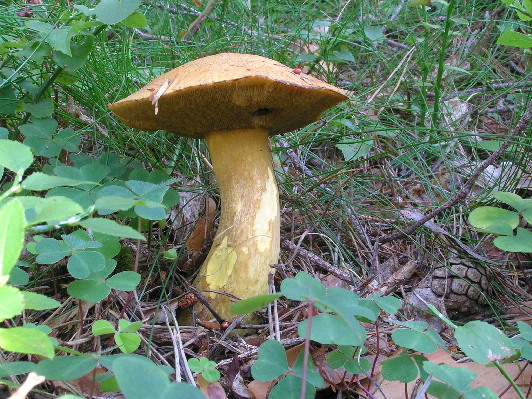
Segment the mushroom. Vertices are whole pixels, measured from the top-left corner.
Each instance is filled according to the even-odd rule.
[[[109,106],[118,119],[130,127],[150,131],[162,129],[186,137],[205,138],[221,197],[221,214],[218,228],[212,247],[195,280],[194,286],[203,292],[215,311],[226,320],[232,317],[229,309],[235,298],[243,299],[267,293],[270,265],[278,262],[280,247],[280,216],[278,192],[269,144],[269,136],[280,134],[303,127],[319,119],[324,111],[347,98],[344,91],[265,57],[246,54],[224,53],[206,57],[187,63],[160,76],[135,93]],[[207,317],[206,309],[202,307],[198,317]]]

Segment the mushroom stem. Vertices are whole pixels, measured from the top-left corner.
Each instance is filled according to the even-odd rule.
[[[280,216],[278,190],[273,169],[267,130],[261,129],[241,129],[229,131],[212,132],[205,135],[221,197],[221,215],[218,230],[210,251],[193,284],[204,293],[213,307],[222,318],[229,319],[233,316],[229,309],[234,302],[230,296],[242,299],[268,292],[268,275],[272,270],[270,265],[278,262],[280,247]],[[209,316],[204,308],[199,310],[198,317],[204,318]],[[217,294],[222,291],[229,295]]]

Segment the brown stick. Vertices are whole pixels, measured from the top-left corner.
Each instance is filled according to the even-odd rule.
[[[505,141],[501,146],[480,164],[474,172],[467,180],[461,189],[448,200],[411,225],[401,231],[390,234],[378,239],[379,243],[385,243],[410,235],[418,228],[444,211],[457,204],[462,202],[466,199],[472,188],[474,183],[479,176],[486,168],[494,163],[512,143],[510,138],[519,136],[526,128],[532,118],[532,102],[530,102],[526,110],[517,124],[509,135],[505,136]]]
[[[185,33],[182,37],[182,39],[188,36],[192,36],[200,29],[203,24],[205,20],[213,11],[216,4],[216,0],[210,0],[205,9],[189,26]]]

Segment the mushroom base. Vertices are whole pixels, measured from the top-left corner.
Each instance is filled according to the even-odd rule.
[[[280,247],[280,216],[278,192],[270,149],[268,131],[261,129],[212,132],[207,135],[206,140],[221,196],[221,214],[219,226],[211,249],[193,285],[201,291],[217,313],[223,318],[228,320],[235,316],[228,309],[237,300],[268,293],[268,276],[275,271],[269,266],[278,262]],[[197,316],[201,319],[209,319],[213,316],[201,305],[197,307]]]

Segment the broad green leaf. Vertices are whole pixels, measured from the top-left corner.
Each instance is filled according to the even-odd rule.
[[[81,279],[87,278],[92,272],[96,272],[103,269],[106,264],[104,256],[100,253],[95,251],[76,251],[70,258],[67,265],[67,268],[69,272],[74,278]]]
[[[256,311],[271,303],[282,296],[281,294],[266,294],[245,299],[238,302],[231,306],[231,312],[236,315],[251,313]]]
[[[66,246],[63,242],[52,238],[46,238],[37,242],[35,248],[38,254],[36,261],[41,264],[52,264],[57,262],[62,259],[70,253],[70,248]]]
[[[145,29],[148,25],[146,17],[141,13],[139,12],[134,12],[126,18],[125,23],[127,27],[132,28]]]
[[[18,315],[21,314],[24,308],[24,298],[22,292],[17,288],[9,286],[0,286],[0,322]]]
[[[457,327],[455,331],[455,336],[459,346],[467,356],[468,356],[474,361],[481,364],[486,364],[498,360],[503,360],[511,357],[515,355],[514,347],[510,338],[497,328],[487,323],[480,321],[471,321],[462,326]]]
[[[344,366],[344,365],[348,359],[349,359],[347,355],[342,352],[338,350],[334,350],[327,355],[327,365],[333,369],[337,369]]]
[[[67,223],[71,219],[77,220],[84,212],[84,209],[77,203],[66,197],[52,197],[41,198],[38,204],[34,209],[35,213],[35,217],[30,220],[31,225],[43,223],[52,224]]]
[[[114,221],[110,219],[98,218],[92,218],[84,220],[79,223],[84,228],[93,230],[93,231],[118,237],[137,239],[145,241],[145,237],[132,228],[128,226],[121,225]]]
[[[160,220],[165,219],[166,215],[166,210],[162,204],[151,201],[136,201],[144,203],[141,205],[134,206],[134,210],[137,215],[145,219],[150,220]]]
[[[108,334],[113,334],[116,332],[114,328],[110,322],[106,320],[98,320],[93,323],[92,328],[92,332],[94,336],[98,336]]]
[[[261,344],[258,351],[258,359],[252,364],[251,372],[254,379],[258,381],[270,381],[289,371],[287,359],[284,347],[280,342],[273,340],[268,340]]]
[[[24,144],[32,148],[36,156],[40,156],[48,158],[52,158],[57,156],[61,153],[61,148],[55,143],[50,139],[44,139],[37,137],[28,137],[24,140]]]
[[[0,140],[8,140],[9,134],[9,133],[8,129],[4,128],[5,127],[0,127]]]
[[[335,145],[342,153],[345,161],[353,161],[359,158],[366,156],[370,152],[373,147],[373,140],[367,140],[358,142],[354,142],[351,140],[344,140]]]
[[[62,68],[68,71],[74,71],[78,69],[83,66],[86,60],[92,49],[94,37],[90,35],[88,36],[84,36],[83,40],[79,43],[72,41],[70,43],[70,54],[63,52],[59,52],[53,51],[53,57],[54,61]]]
[[[136,201],[135,199],[116,196],[105,196],[97,199],[94,204],[96,210],[100,211],[101,210],[106,212],[101,212],[101,214],[107,214],[112,213],[118,211],[125,211],[131,208],[135,205]]]
[[[71,234],[64,234],[60,236],[66,244],[71,248],[77,250],[93,249],[102,247],[102,243],[92,240],[86,231],[82,230],[78,230]]]
[[[494,240],[494,245],[500,249],[510,252],[517,252],[532,253],[532,231],[519,227],[517,231],[515,236],[512,235],[496,237]]]
[[[70,43],[71,45],[71,39],[75,36],[75,32],[73,31],[72,27],[68,26],[64,26],[60,28],[54,28],[45,38],[46,42],[51,46],[53,50],[59,51],[65,54],[70,56],[72,55],[71,50]]]
[[[373,26],[365,26],[364,29],[364,33],[367,38],[371,41],[374,42],[381,42],[385,39],[383,31],[382,26],[375,25]]]
[[[319,373],[318,374],[317,368],[312,358],[310,356],[307,363],[307,382],[317,388],[324,386],[325,382]],[[298,376],[303,378],[304,360],[304,352],[305,351],[301,350],[292,368],[292,372]]]
[[[24,214],[24,208],[18,199],[13,199],[6,204],[0,207],[0,285],[3,285],[7,279],[7,277],[19,258],[24,244],[24,236],[26,224],[26,220]],[[1,143],[0,150],[1,152]]]
[[[146,358],[136,357],[120,357],[112,362],[112,369],[121,391],[127,399],[163,398],[164,393],[170,387],[170,382],[166,373],[159,367]]]
[[[368,359],[360,358],[362,359],[354,358],[356,359],[351,359],[345,362],[345,363],[344,367],[347,372],[354,374],[360,374],[369,371],[371,368],[371,364]]]
[[[140,274],[132,271],[124,271],[114,275],[106,281],[107,285],[112,288],[123,291],[133,291],[140,282],[141,278]]]
[[[510,30],[505,30],[502,34],[497,41],[497,45],[498,44],[515,47],[524,48],[532,48],[532,36],[523,34],[519,32],[517,32]]]
[[[82,189],[78,188],[70,187],[57,187],[53,188],[46,193],[46,197],[65,197],[79,204],[83,209],[87,209],[94,203],[94,199],[92,198],[91,194]]]
[[[384,311],[390,314],[394,314],[398,312],[402,305],[402,301],[398,298],[390,296],[387,296],[383,297],[379,297],[374,299],[375,303]]]
[[[23,286],[29,283],[29,276],[27,272],[18,267],[14,267],[11,271],[9,277],[8,284],[13,285],[19,286]]]
[[[349,320],[331,314],[323,313],[316,316],[312,317],[312,321],[310,339],[317,342],[324,344],[349,345],[358,346],[363,344],[366,338],[366,331],[354,317]],[[303,320],[298,326],[298,332],[301,337],[305,339],[308,320]]]
[[[404,355],[400,355],[400,356],[388,359],[382,362],[382,374],[385,380],[394,381],[399,381],[403,383],[408,383],[414,380],[418,377],[419,373],[418,367],[415,362],[410,356]]]
[[[71,152],[75,152],[79,150],[79,145],[81,144],[81,140],[79,132],[72,130],[74,129],[67,128],[61,130],[54,135],[53,140],[61,149]]]
[[[301,391],[302,379],[294,375],[288,375],[280,381],[273,388],[268,396],[269,399],[301,399]],[[316,390],[314,386],[307,382],[306,387],[306,392],[305,399],[313,399],[316,394]]]
[[[18,142],[9,140],[0,140],[0,165],[18,174],[30,167],[33,161],[33,156],[30,148]]]
[[[221,375],[219,371],[215,369],[206,369],[202,374],[203,378],[208,382],[214,382],[218,381],[221,377]]]
[[[29,112],[34,118],[41,118],[50,117],[54,110],[54,103],[52,99],[48,98],[44,98],[36,103],[24,103],[23,108],[25,112]]]
[[[476,374],[471,370],[461,367],[454,367],[443,364],[439,365],[428,361],[423,364],[424,370],[428,373],[433,375],[433,377],[442,381],[448,384],[460,392],[468,390],[471,383],[476,379]]]
[[[521,321],[517,321],[517,325],[519,329],[522,338],[528,341],[532,342],[532,326],[528,324]]]
[[[127,320],[123,319],[119,319],[118,323],[119,325],[119,332],[135,332],[139,330],[142,326],[142,322],[138,321],[139,322],[131,322]]]
[[[41,310],[51,309],[59,307],[62,304],[54,299],[38,293],[27,291],[22,291],[23,296],[24,300],[24,309]]]
[[[45,118],[41,119],[35,119],[30,123],[25,124],[20,126],[19,129],[22,134],[28,137],[38,137],[44,139],[51,139],[58,126],[58,122],[52,118]]]
[[[375,321],[379,315],[370,309],[360,305],[360,301],[357,295],[353,292],[337,287],[332,287],[327,290],[326,295],[317,300],[316,304],[324,305],[329,309],[345,319],[351,320],[353,316],[358,317],[362,317],[366,320]]]
[[[46,334],[41,331],[34,328],[18,327],[11,328],[0,328],[0,348],[12,352],[40,355],[45,357],[52,358],[54,355],[54,349],[52,341]]]
[[[55,380],[70,381],[81,377],[91,372],[97,365],[97,360],[91,357],[69,356],[59,356],[52,359],[46,359],[39,362],[34,371],[39,375],[43,376],[48,380]]]
[[[67,288],[67,291],[69,295],[75,298],[83,300],[90,303],[96,303],[102,300],[108,296],[111,292],[111,288],[104,283],[100,281],[92,280],[77,280],[70,283]]]
[[[36,364],[32,362],[26,361],[18,361],[5,363],[0,364],[0,378],[1,378],[23,374],[33,371],[36,366]]]
[[[513,193],[507,192],[498,191],[493,194],[493,197],[502,202],[510,206],[516,210],[520,212],[524,210],[532,208],[532,198],[524,199],[518,195]]]
[[[19,102],[14,89],[12,85],[8,84],[0,88],[0,114],[9,115],[13,114],[17,109]]]
[[[415,351],[423,353],[432,353],[436,351],[438,347],[431,337],[426,334],[422,332],[408,329],[396,329],[392,334],[392,338],[397,345],[407,348],[412,349]]]
[[[48,175],[41,172],[35,172],[26,178],[22,183],[22,187],[29,190],[38,191],[48,190],[55,187],[66,186],[76,186],[88,183],[91,183],[89,182],[80,181],[61,177]]]
[[[107,25],[112,25],[124,20],[134,12],[141,4],[141,0],[103,0],[92,10],[98,21],[99,21]]]
[[[515,212],[495,207],[487,206],[482,206],[473,210],[470,214],[468,219],[470,224],[477,228],[479,228],[497,234],[513,234],[513,230],[519,225],[519,215]]]
[[[324,285],[316,279],[303,272],[299,272],[294,278],[288,278],[282,281],[281,286],[281,294],[292,300],[304,301],[308,299],[313,301],[326,295],[326,289]]]
[[[531,225],[532,225],[532,208],[530,208],[525,210],[524,210],[521,214],[524,219]]]
[[[131,353],[135,351],[140,346],[141,340],[137,334],[133,333],[117,333],[114,338],[117,345],[120,350],[124,353]]]

